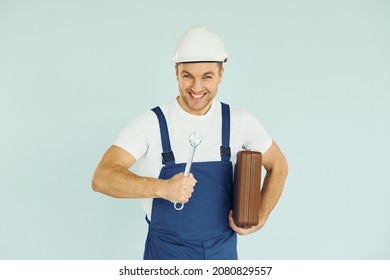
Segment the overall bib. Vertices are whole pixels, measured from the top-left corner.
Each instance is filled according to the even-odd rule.
[[[144,260],[157,259],[237,259],[237,235],[230,227],[228,223],[228,215],[232,205],[232,188],[233,170],[230,158],[230,110],[228,105],[222,103],[222,145],[220,149],[221,161],[194,162],[191,167],[191,172],[197,181],[191,198],[181,211],[175,210],[173,203],[167,200],[157,198],[153,199],[152,213],[151,221],[147,220],[149,224],[149,229],[145,247]],[[163,149],[163,167],[158,178],[168,179],[179,173],[184,171],[186,163],[176,164],[170,144],[169,135],[165,118],[160,107],[152,109],[158,117]]]

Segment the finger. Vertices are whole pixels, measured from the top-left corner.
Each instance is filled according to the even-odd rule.
[[[192,173],[190,173],[188,178],[189,178],[195,182],[196,184],[197,181],[194,177]]]
[[[235,231],[237,234],[242,235],[246,235],[250,233],[250,230],[248,229],[242,228],[237,226],[234,221],[232,214],[232,211],[230,211],[229,216],[229,224],[233,231]]]
[[[228,221],[231,228],[235,231],[239,228],[235,225],[235,224],[231,213],[233,212],[230,212],[228,217]]]
[[[181,198],[176,202],[179,203],[185,203],[189,202],[189,198],[187,197],[183,197]]]

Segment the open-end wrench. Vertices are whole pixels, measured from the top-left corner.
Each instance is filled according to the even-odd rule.
[[[189,137],[190,147],[186,165],[184,173],[184,176],[188,177],[190,172],[191,167],[193,160],[194,155],[196,147],[201,143],[202,139],[201,135],[200,135],[195,132],[193,132]],[[182,210],[184,207],[184,203],[175,203],[173,207],[177,210]],[[178,204],[182,204],[181,205],[179,208]]]

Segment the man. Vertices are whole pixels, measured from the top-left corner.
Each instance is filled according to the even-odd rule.
[[[144,203],[149,230],[145,246],[144,259],[237,259],[237,234],[244,235],[255,232],[262,228],[281,195],[287,173],[287,163],[281,151],[256,118],[245,112],[214,101],[224,72],[223,64],[228,58],[223,42],[216,34],[201,26],[197,26],[189,29],[178,41],[173,59],[179,88],[179,96],[169,103],[140,115],[128,123],[115,142],[104,155],[95,172],[92,185],[94,190],[113,197],[122,198],[145,198]],[[267,171],[261,193],[261,206],[258,225],[250,228],[241,228],[235,225],[232,215],[232,174],[237,152],[244,148],[263,152],[263,165]],[[189,148],[189,134],[196,132],[202,136],[202,142],[197,148],[189,177],[183,175]],[[128,170],[137,160],[139,164],[139,175]],[[173,203],[183,203],[183,210],[177,210]]]

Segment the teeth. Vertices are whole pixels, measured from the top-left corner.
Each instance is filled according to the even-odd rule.
[[[192,94],[190,95],[196,99],[199,99],[203,97],[203,94],[199,95],[196,95]]]

